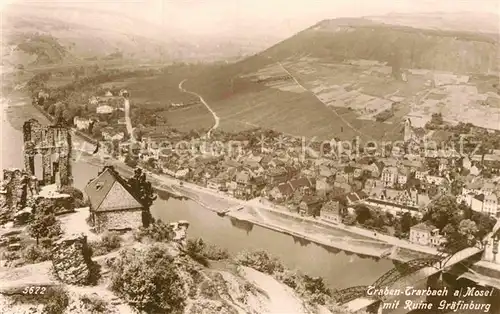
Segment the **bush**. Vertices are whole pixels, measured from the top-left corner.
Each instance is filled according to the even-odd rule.
[[[111,288],[126,300],[127,302],[141,311],[146,311],[150,313],[181,313],[184,309],[187,292],[184,289],[184,284],[183,280],[179,275],[169,248],[160,244],[156,244],[144,250],[130,249],[122,251],[120,255],[113,264],[111,271]]]
[[[59,193],[64,194],[68,194],[73,197],[73,199],[83,200],[84,196],[83,192],[76,188],[72,186],[62,186],[59,192]]]
[[[63,314],[69,303],[69,297],[68,293],[65,289],[57,287],[59,288],[52,288],[48,289],[45,295],[47,299],[47,303],[45,304],[44,311],[45,314]]]
[[[51,238],[59,236],[62,232],[61,225],[53,213],[47,214],[43,212],[38,212],[35,216],[33,220],[30,222],[28,230],[31,236],[36,239],[38,244],[40,238]]]
[[[300,277],[296,272],[288,270],[285,270],[277,279],[293,289],[295,289],[297,288],[299,283]]]
[[[207,259],[218,261],[219,260],[224,260],[229,258],[230,257],[228,251],[215,245],[206,245],[204,249],[203,254]]]
[[[205,248],[205,244],[201,238],[196,238],[198,239],[189,239],[186,244],[185,250],[186,254],[192,258],[194,260],[205,266],[208,266],[208,262],[207,258],[203,255],[203,252]]]
[[[22,257],[26,263],[30,263],[32,264],[42,262],[50,259],[51,257],[51,250],[42,246],[30,245],[24,249],[22,253]]]
[[[301,276],[304,287],[306,294],[313,303],[325,304],[327,299],[331,296],[331,292],[329,290],[321,277],[312,277],[305,275]]]
[[[6,251],[2,253],[1,259],[10,262],[17,260],[21,258],[20,254],[18,252],[10,251]]]
[[[89,296],[85,295],[80,297],[80,301],[82,302],[84,307],[91,313],[106,313],[108,308],[108,303],[105,301],[101,299],[96,296],[91,295]]]
[[[148,238],[154,241],[159,242],[171,241],[173,237],[173,232],[170,226],[166,224],[163,221],[159,220],[150,224],[147,228],[141,227],[138,231],[134,233],[134,239],[141,242],[144,238]]]
[[[120,236],[114,233],[107,233],[102,236],[101,240],[97,241],[90,242],[90,246],[92,250],[93,255],[96,256],[100,255],[104,255],[117,249],[121,247],[121,244],[122,240]]]
[[[276,273],[284,272],[284,267],[279,260],[273,257],[269,256],[266,251],[255,251],[253,252],[245,252],[241,253],[236,257],[235,261],[240,265],[250,267],[255,269],[261,272],[272,275]]]

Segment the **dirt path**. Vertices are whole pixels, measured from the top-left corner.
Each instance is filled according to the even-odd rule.
[[[182,87],[183,83],[187,81],[187,79],[185,79],[179,83],[179,89],[183,92],[188,93],[195,96],[199,98],[199,99],[209,111],[213,116],[215,123],[213,127],[207,132],[207,137],[209,138],[212,131],[213,131],[219,127],[220,119],[217,115],[216,113],[207,103],[202,97],[202,96],[194,92],[189,91],[185,89]]]
[[[251,268],[246,267],[242,267],[243,276],[248,280],[265,292],[268,297],[267,308],[265,313],[270,314],[288,313],[292,314],[296,314],[309,313],[303,304],[303,303],[290,288],[280,283],[270,276],[266,275]]]

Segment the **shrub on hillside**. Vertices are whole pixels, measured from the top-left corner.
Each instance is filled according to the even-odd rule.
[[[60,223],[57,219],[53,213],[47,214],[43,212],[36,212],[35,216],[28,226],[29,235],[36,239],[38,245],[40,238],[51,238],[59,236],[62,232],[62,229]]]
[[[302,275],[301,278],[302,284],[305,291],[304,295],[307,297],[310,302],[324,305],[331,296],[331,291],[327,287],[322,277],[311,277],[307,275]]]
[[[113,264],[111,274],[112,272],[111,289],[124,298],[127,302],[141,311],[146,311],[150,313],[181,313],[185,305],[186,291],[184,291],[183,280],[179,275],[173,258],[168,247],[156,244],[144,250],[130,249],[122,251],[120,255]]]
[[[63,186],[59,192],[60,193],[69,194],[73,199],[73,208],[78,208],[87,207],[90,205],[88,199],[84,198],[83,193],[83,192],[76,188],[71,186]]]
[[[207,258],[203,255],[203,252],[205,248],[205,244],[203,240],[200,238],[196,238],[198,239],[189,239],[186,244],[185,249],[186,254],[192,258],[194,260],[205,266],[208,266],[208,262]]]
[[[83,200],[84,196],[83,192],[76,188],[72,186],[64,186],[60,189],[59,193],[64,194],[68,194],[74,198],[75,199]]]
[[[90,242],[90,247],[94,256],[103,255],[104,255],[117,249],[121,247],[121,244],[122,240],[120,236],[114,233],[107,233],[102,236],[101,240]]]
[[[215,261],[228,259],[230,257],[228,251],[215,245],[209,244],[210,245],[206,245],[204,249],[203,254],[207,259],[211,260],[215,260]]]
[[[42,262],[50,259],[51,257],[51,253],[50,249],[47,248],[42,246],[31,245],[27,247],[22,251],[22,257],[25,262],[28,263],[32,264]]]
[[[243,252],[238,255],[235,260],[239,265],[250,267],[255,269],[261,272],[272,275],[276,273],[280,273],[284,271],[284,267],[279,260],[275,258],[270,256],[266,251],[255,251],[253,252]]]
[[[69,295],[67,291],[63,288],[51,288],[46,291],[45,297],[47,301],[44,308],[44,314],[63,314],[69,304]]]
[[[94,314],[95,313],[107,313],[109,304],[105,301],[96,296],[90,295],[85,295],[80,297],[80,301],[82,302],[85,309]]]
[[[285,270],[283,273],[279,274],[277,279],[293,289],[296,289],[300,281],[300,276],[295,271]]]
[[[173,232],[170,226],[160,220],[159,220],[150,224],[147,228],[143,227],[139,228],[139,230],[134,233],[134,237],[137,241],[141,241],[145,238],[147,238],[157,242],[164,242],[172,240],[173,236]]]
[[[0,256],[2,261],[3,260],[4,260],[8,262],[12,262],[21,258],[21,256],[19,252],[11,251],[4,251]]]
[[[219,248],[215,245],[210,245],[205,243],[202,238],[198,238],[194,239],[188,239],[185,249],[186,254],[190,256],[190,257],[204,265],[208,265],[208,260],[223,260],[229,258],[229,253],[224,249]]]

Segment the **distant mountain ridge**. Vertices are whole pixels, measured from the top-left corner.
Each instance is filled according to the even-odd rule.
[[[367,19],[378,22],[383,22],[383,23],[427,29],[434,29],[454,31],[474,32],[499,34],[500,28],[500,19],[499,15],[492,12],[488,13],[483,13],[457,12],[453,13],[437,12],[431,13],[414,13],[410,14],[392,13],[382,16],[368,16]]]
[[[33,58],[27,58],[21,54],[11,52],[18,51],[15,46],[24,42],[24,38],[31,37],[36,33],[53,37],[65,50],[64,58],[45,58],[55,54],[48,46],[46,51],[36,50],[42,54],[35,57],[35,64],[68,62],[88,58],[98,58],[105,57],[118,51],[126,58],[135,59],[174,61],[179,60],[184,61],[217,60],[228,58],[240,58],[246,55],[258,52],[275,42],[272,38],[258,38],[250,39],[246,36],[227,38],[208,38],[192,36],[188,36],[176,30],[176,26],[167,24],[165,29],[144,20],[97,9],[83,9],[74,7],[28,4],[30,5],[11,5],[3,11],[2,27],[4,35],[4,63],[28,65],[33,62]]]
[[[335,61],[340,61],[348,59],[365,59],[386,62],[392,65],[397,63],[399,67],[408,68],[417,68],[446,71],[461,73],[467,72],[481,73],[498,72],[499,50],[498,34],[475,33],[459,31],[424,29],[382,23],[365,18],[341,19],[324,20],[275,45],[262,53],[274,59],[282,59],[295,55],[303,55]]]

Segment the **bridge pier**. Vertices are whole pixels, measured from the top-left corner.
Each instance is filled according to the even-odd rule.
[[[443,277],[442,279],[443,272],[441,271],[437,273],[432,275],[427,278],[427,287],[431,289],[439,289],[443,288]]]
[[[380,300],[366,307],[365,312],[371,314],[382,314],[383,312],[383,302]]]

